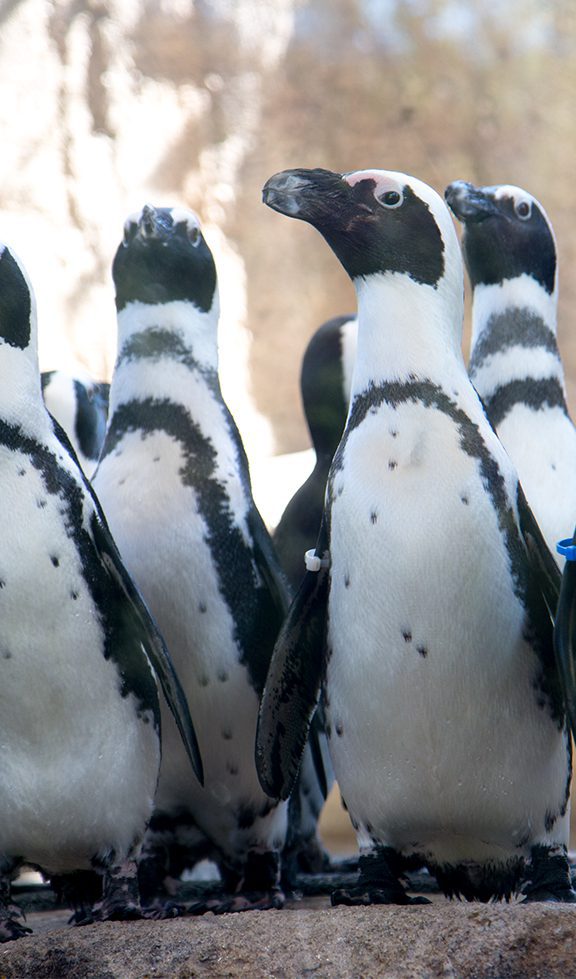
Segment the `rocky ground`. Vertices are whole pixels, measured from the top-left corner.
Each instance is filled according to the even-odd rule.
[[[434,896],[432,906],[348,908],[331,908],[325,896],[289,902],[286,910],[176,919],[160,922],[107,923],[79,928],[67,926],[68,911],[54,908],[30,912],[27,919],[35,934],[0,947],[0,979],[191,979],[195,977],[238,977],[286,979],[309,976],[318,979],[480,979],[572,979],[576,974],[576,906],[538,905],[465,905]]]

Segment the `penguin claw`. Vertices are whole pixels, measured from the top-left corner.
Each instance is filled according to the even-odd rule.
[[[103,901],[90,910],[77,912],[71,917],[70,922],[78,927],[105,921],[122,921],[139,920],[147,917],[145,911],[138,905],[131,902],[126,903],[112,902]]]
[[[285,896],[281,890],[277,889],[267,892],[249,892],[198,901],[186,906],[186,914],[201,915],[208,912],[212,912],[216,915],[255,910],[278,910],[284,907],[285,901]]]
[[[411,897],[399,886],[395,888],[388,888],[366,887],[361,885],[357,887],[339,888],[331,893],[331,904],[335,906],[339,905],[356,906],[366,906],[375,904],[388,905],[418,905],[431,904],[430,900],[422,896]]]

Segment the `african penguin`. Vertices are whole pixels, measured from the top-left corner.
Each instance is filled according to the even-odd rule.
[[[340,440],[348,412],[351,380],[356,348],[356,319],[352,316],[338,316],[322,324],[311,337],[304,353],[300,375],[300,386],[303,406],[316,458],[313,471],[289,502],[273,534],[273,541],[282,566],[293,588],[297,589],[305,572],[304,555],[316,541],[322,517],[326,482],[331,461]],[[315,723],[315,749],[321,753],[321,767],[314,763],[312,744],[306,747],[296,784],[290,798],[288,832],[283,857],[283,879],[297,882],[297,873],[327,871],[330,867],[329,859],[323,849],[318,833],[318,821],[328,793],[335,780],[322,727],[320,711]]]
[[[42,391],[47,408],[65,431],[69,438],[84,472],[89,478],[96,465],[105,434],[108,405],[109,385],[104,382],[96,382],[84,375],[72,375],[60,369],[41,373]]]
[[[576,430],[568,414],[563,368],[557,343],[557,265],[554,233],[542,205],[523,189],[509,185],[479,188],[463,181],[455,181],[445,190],[446,201],[463,226],[462,246],[473,293],[472,318],[472,342],[469,366],[470,378],[483,401],[491,423],[515,465],[526,496],[552,553],[560,565],[564,561],[556,552],[556,543],[573,531],[576,515]]]
[[[298,588],[305,571],[304,554],[316,541],[322,515],[326,482],[331,461],[343,431],[349,406],[350,388],[356,349],[356,319],[352,316],[338,316],[322,324],[311,337],[304,353],[300,376],[300,386],[304,411],[316,458],[313,471],[289,502],[273,534],[274,545],[283,568],[293,588]]]
[[[358,296],[358,340],[350,414],[330,471],[323,525],[315,554],[276,643],[262,701],[257,737],[257,765],[265,791],[283,797],[289,792],[322,683],[334,771],[356,830],[361,854],[358,884],[333,893],[333,903],[412,903],[399,879],[409,866],[427,866],[446,894],[475,899],[507,898],[524,885],[525,899],[574,901],[567,858],[570,752],[562,683],[553,656],[549,582],[559,585],[559,572],[528,509],[511,462],[488,421],[462,360],[463,264],[455,230],[443,200],[421,181],[397,172],[370,170],[341,174],[319,170],[288,170],[269,179],[263,200],[276,211],[307,221],[320,231],[352,279]],[[534,546],[549,577],[540,580],[540,563],[531,561]]]
[[[141,916],[135,862],[152,808],[160,761],[160,719],[155,674],[161,679],[177,714],[199,775],[202,768],[187,708],[160,637],[143,603],[121,563],[99,505],[76,462],[63,431],[48,413],[42,398],[38,360],[35,300],[25,273],[12,251],[0,245],[0,616],[0,943],[17,938],[30,930],[21,923],[17,907],[11,904],[11,880],[22,864],[32,865],[56,882],[76,908],[76,922]],[[96,871],[101,879],[101,901],[93,908],[86,907],[86,880]]]
[[[230,896],[217,906],[218,911],[281,905],[279,861],[286,830],[286,805],[264,795],[255,770],[254,747],[258,706],[274,641],[287,606],[287,587],[262,520],[252,500],[247,460],[236,425],[222,398],[218,374],[217,331],[219,312],[216,267],[195,214],[185,208],[146,207],[129,218],[112,266],[118,317],[118,353],[111,385],[108,427],[94,484],[126,562],[161,629],[192,707],[204,764],[204,788],[189,776],[175,730],[166,717],[160,784],[140,870],[143,894],[161,901],[167,896],[172,879],[207,854],[218,860]],[[187,910],[204,911],[208,906],[200,904]]]

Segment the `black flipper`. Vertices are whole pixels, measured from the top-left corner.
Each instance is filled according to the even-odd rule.
[[[561,682],[565,705],[572,736],[576,738],[576,562],[572,560],[566,560],[561,581],[561,586],[554,629],[554,644],[557,666]],[[576,531],[572,542],[576,545]]]
[[[326,736],[323,721],[320,716],[320,708],[318,708],[313,717],[311,724],[309,736],[309,742],[312,759],[320,790],[325,801],[329,791],[327,777],[322,752],[321,739]]]
[[[561,573],[555,560],[548,547],[532,511],[526,499],[523,489],[519,482],[518,487],[517,501],[520,520],[520,527],[527,549],[530,561],[539,583],[547,607],[551,617],[554,621],[558,604],[561,585]]]
[[[114,586],[114,592],[121,610],[120,619],[130,635],[125,647],[126,651],[138,639],[156,675],[167,703],[173,715],[194,771],[200,783],[204,781],[202,760],[186,697],[175,671],[166,646],[140,593],[123,565],[120,554],[109,530],[97,499],[93,494],[97,512],[92,517],[91,524],[92,538],[102,564]],[[123,644],[119,644],[120,651],[123,652]]]
[[[329,571],[327,565],[316,572],[307,571],[282,627],[275,645],[261,702],[256,739],[256,766],[262,788],[272,798],[287,799],[295,782],[312,720],[319,698],[325,660],[325,632],[329,583]],[[316,551],[318,558],[327,558],[326,536],[323,525]]]
[[[259,571],[282,618],[287,614],[292,596],[289,584],[281,569],[271,538],[259,512],[256,507],[252,506],[248,514],[247,522],[254,546],[254,557]]]

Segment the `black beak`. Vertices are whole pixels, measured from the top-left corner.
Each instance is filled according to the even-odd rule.
[[[500,213],[493,200],[483,189],[464,181],[455,181],[448,186],[445,191],[445,200],[457,219],[463,223],[472,222],[479,222]]]
[[[146,204],[143,208],[141,214],[138,224],[137,234],[141,239],[146,240],[160,238],[164,237],[171,232],[172,228],[170,222],[166,219],[165,215],[151,205]]]
[[[280,213],[312,223],[320,217],[322,212],[330,209],[330,200],[342,194],[344,187],[341,174],[321,169],[294,169],[280,172],[271,177],[263,187],[263,203]]]

